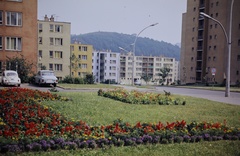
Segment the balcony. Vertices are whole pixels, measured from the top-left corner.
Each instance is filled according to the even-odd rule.
[[[203,50],[203,46],[198,46],[197,49],[197,51],[202,51]]]
[[[197,56],[197,61],[202,61],[202,56]]]

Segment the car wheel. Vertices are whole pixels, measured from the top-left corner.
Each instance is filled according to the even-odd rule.
[[[52,85],[55,87],[58,85],[55,83]]]
[[[18,84],[18,87],[20,87],[20,84]]]

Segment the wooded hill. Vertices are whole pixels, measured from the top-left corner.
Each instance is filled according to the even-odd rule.
[[[92,33],[83,34],[77,35],[71,35],[71,43],[73,43],[76,41],[81,43],[82,44],[88,44],[93,45],[93,48],[98,51],[110,50],[113,52],[123,52],[119,47],[123,48],[127,51],[133,51],[133,46],[130,44],[134,43],[135,38],[135,34],[131,35],[113,32],[94,32]],[[158,56],[173,57],[177,59],[178,61],[180,58],[180,47],[176,45],[162,41],[159,41],[144,37],[144,38],[139,36],[137,39],[135,47],[135,55],[140,56],[142,55],[147,56]]]

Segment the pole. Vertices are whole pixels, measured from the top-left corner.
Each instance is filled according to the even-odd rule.
[[[231,44],[232,40],[231,42],[232,25],[232,13],[234,0],[232,0],[231,3],[229,25],[229,35],[227,35],[226,31],[222,24],[217,20],[206,14],[202,12],[200,12],[200,15],[204,15],[203,16],[216,22],[219,24],[223,31],[227,42],[228,50],[227,62],[226,73],[227,74],[226,79],[226,80],[225,97],[229,97],[230,95],[230,78],[231,62]]]
[[[231,42],[232,28],[232,13],[234,0],[232,0],[231,5],[229,24],[229,32],[228,47],[228,53],[227,68],[227,75],[226,84],[225,97],[229,97],[230,95],[230,76],[231,60],[231,46],[232,40]]]
[[[157,25],[159,23],[154,23],[156,24],[152,24],[148,26],[143,29],[137,34],[133,44],[133,48],[132,61],[132,85],[134,85],[134,72],[135,68],[134,70],[135,66],[135,60],[134,62],[135,56],[135,47],[138,36],[145,30],[150,27]]]

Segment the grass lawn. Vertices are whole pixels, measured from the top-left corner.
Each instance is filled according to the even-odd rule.
[[[188,123],[195,121],[219,122],[223,123],[226,119],[228,127],[240,127],[240,106],[232,105],[191,97],[184,97],[188,103],[185,106],[181,105],[140,105],[128,104],[98,96],[96,92],[73,92],[69,93],[65,92],[61,92],[57,94],[72,98],[73,101],[64,102],[56,101],[44,102],[43,104],[53,108],[55,110],[73,120],[81,120],[85,121],[90,125],[102,125],[110,124],[116,119],[120,118],[124,121],[135,125],[138,121],[142,122],[152,122],[152,123],[160,121],[164,123],[169,122],[185,120]],[[90,150],[64,151],[58,151],[35,153],[26,153],[24,154],[45,155],[183,155],[181,156],[190,155],[240,155],[240,141],[223,141],[192,143],[172,144],[162,145],[164,144],[129,147],[114,147],[107,149]]]

